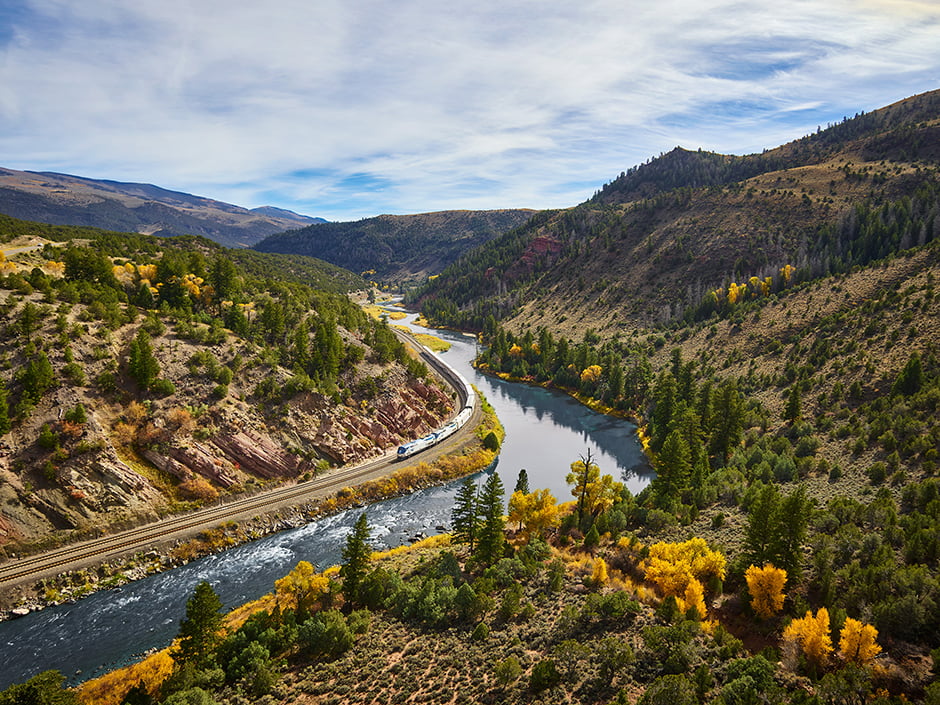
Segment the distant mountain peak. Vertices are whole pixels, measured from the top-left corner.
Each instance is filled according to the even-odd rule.
[[[58,225],[90,226],[111,230],[166,235],[199,235],[229,247],[249,247],[272,234],[324,222],[323,220],[268,206],[252,209],[144,183],[132,183],[83,177],[53,172],[34,172],[0,168],[0,213],[18,218]]]

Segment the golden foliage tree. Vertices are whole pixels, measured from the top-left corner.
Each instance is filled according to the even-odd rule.
[[[599,557],[595,560],[592,572],[591,582],[594,586],[599,587],[605,585],[609,580],[607,564],[605,560]]]
[[[588,453],[587,457],[571,464],[571,471],[566,476],[566,482],[572,486],[571,494],[578,500],[579,522],[585,512],[595,517],[610,508],[620,496],[623,490],[623,484],[614,480],[610,474],[601,475],[599,466],[592,462]]]
[[[287,576],[275,581],[275,588],[277,600],[282,609],[287,608],[309,611],[314,604],[320,597],[328,592],[330,581],[327,576],[316,573],[311,563],[301,560],[297,565]]]
[[[793,620],[784,630],[783,639],[799,646],[809,665],[815,669],[821,669],[825,666],[833,649],[830,633],[830,620],[828,610],[824,606],[817,611],[815,616],[808,610],[803,618]]]
[[[542,537],[548,530],[557,526],[560,522],[559,509],[556,499],[548,489],[538,489],[530,493],[524,493],[518,490],[512,494],[508,506],[508,519],[510,523],[517,523],[526,541],[530,540],[533,536]]]
[[[845,660],[861,665],[867,664],[881,652],[881,648],[877,643],[878,630],[872,625],[863,623],[852,618],[846,618],[844,625],[840,633],[839,648],[841,654]]]
[[[599,380],[602,373],[602,368],[598,365],[590,365],[581,372],[580,378],[582,382],[596,382]]]
[[[674,596],[683,611],[695,606],[701,617],[706,617],[706,609],[704,599],[704,584],[714,579],[721,580],[725,577],[726,562],[724,556],[719,552],[709,549],[704,539],[696,537],[682,543],[671,543],[661,542],[650,546],[649,556],[645,564],[645,579],[655,584],[663,597]]]
[[[782,609],[785,598],[783,591],[787,577],[786,571],[776,567],[770,563],[766,563],[762,568],[752,565],[744,572],[751,598],[751,606],[758,615],[764,618],[771,617]]]

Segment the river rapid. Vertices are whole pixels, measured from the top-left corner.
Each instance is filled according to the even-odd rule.
[[[273,582],[291,570],[299,560],[307,560],[321,569],[339,562],[342,545],[361,511],[366,511],[376,549],[399,546],[417,534],[433,535],[448,526],[454,498],[462,480],[342,513],[254,541],[112,590],[96,593],[75,603],[52,607],[0,625],[0,690],[48,669],[59,669],[73,685],[135,660],[148,650],[167,647],[177,633],[187,600],[200,580],[210,582],[228,609],[273,591]],[[548,488],[560,502],[572,498],[564,479],[571,463],[590,450],[602,473],[612,474],[636,494],[654,477],[638,442],[633,423],[596,413],[561,392],[504,381],[478,373],[471,364],[476,352],[475,338],[458,333],[412,327],[413,316],[393,323],[409,325],[417,332],[430,332],[452,343],[451,349],[441,355],[479,389],[495,409],[507,433],[495,468],[488,471],[500,473],[508,499],[521,468],[526,468],[531,489]],[[475,476],[480,485],[486,473]]]

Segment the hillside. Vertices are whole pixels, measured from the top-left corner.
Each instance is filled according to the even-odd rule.
[[[256,245],[258,251],[305,255],[324,260],[379,281],[397,284],[420,282],[438,273],[462,254],[525,222],[535,211],[519,209],[486,211],[448,211],[405,216],[383,215],[354,222],[325,223],[271,236]]]
[[[525,225],[468,254],[411,297],[431,321],[480,329],[487,314],[494,314],[516,330],[544,325],[573,335],[589,326],[606,339],[637,327],[669,322],[698,306],[709,291],[754,277],[774,276],[785,265],[795,266],[798,280],[844,271],[895,251],[932,240],[937,235],[937,196],[940,161],[940,91],[917,96],[872,113],[860,115],[763,154],[739,157],[676,149],[621,175],[585,203],[568,210],[540,214]]]
[[[100,180],[57,173],[18,171],[0,167],[0,213],[20,219],[60,225],[86,226],[116,231],[126,231],[157,235],[196,235],[205,237],[229,247],[249,247],[272,233],[324,221],[281,209],[266,207],[248,209],[202,197],[168,190],[153,185]]]
[[[228,250],[199,238],[166,238],[3,220],[0,224],[7,256],[0,258],[0,357],[4,362],[0,378],[0,547],[18,552],[148,520],[254,487],[290,481],[375,455],[434,426],[451,410],[451,398],[406,351],[388,327],[369,318],[345,294],[363,281],[347,272],[310,259]],[[310,287],[311,280],[329,282],[333,293]]]

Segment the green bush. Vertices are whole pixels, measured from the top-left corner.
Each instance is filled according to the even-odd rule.
[[[546,659],[541,661],[533,666],[529,682],[529,688],[536,693],[554,687],[560,682],[561,678],[555,663],[552,659]]]

